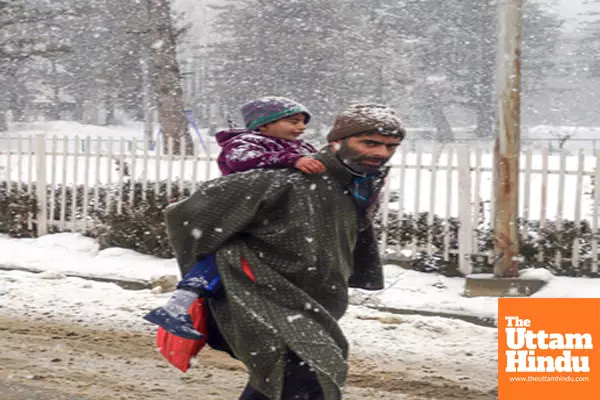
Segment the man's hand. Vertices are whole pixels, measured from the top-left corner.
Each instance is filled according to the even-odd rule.
[[[316,174],[325,172],[326,168],[324,164],[317,160],[313,158],[304,156],[298,159],[294,165],[298,169],[303,172],[309,174]]]

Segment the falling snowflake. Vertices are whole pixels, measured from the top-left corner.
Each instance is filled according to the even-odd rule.
[[[162,48],[164,45],[164,41],[162,40],[158,40],[154,42],[153,42],[151,46],[151,48],[156,50]]]
[[[293,323],[293,322],[302,318],[303,316],[301,314],[297,314],[295,315],[287,316],[287,320],[289,323]]]
[[[195,239],[199,239],[202,235],[202,231],[200,229],[196,228],[194,228],[193,230],[192,228],[191,234]]]

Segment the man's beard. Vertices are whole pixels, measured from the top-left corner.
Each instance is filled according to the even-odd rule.
[[[347,141],[342,141],[337,148],[336,155],[342,163],[352,170],[359,173],[370,173],[377,172],[390,158],[383,158],[364,155],[348,146]],[[372,165],[362,163],[365,161],[373,161],[377,163]]]

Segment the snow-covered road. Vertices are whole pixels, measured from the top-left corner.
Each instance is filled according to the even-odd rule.
[[[0,316],[0,389],[4,400],[23,400],[28,399],[53,400],[66,399],[73,400],[86,399],[157,400],[176,396],[181,399],[196,398],[220,400],[237,398],[246,380],[246,374],[242,365],[223,353],[203,350],[201,359],[188,373],[183,374],[166,364],[154,350],[152,336],[144,333],[102,328],[90,324],[46,322],[42,319],[14,319]],[[474,389],[468,389],[459,382],[446,379],[436,370],[423,371],[427,379],[394,370],[393,363],[375,365],[353,357],[351,361],[351,373],[345,398],[349,400],[368,399],[395,400],[441,399],[458,398],[469,400],[491,400],[497,398],[494,391],[487,393]]]
[[[114,284],[65,277],[55,271],[36,274],[19,271],[0,271],[0,386],[12,383],[25,391],[30,385],[86,399],[159,399],[184,391],[192,397],[204,393],[208,399],[235,399],[246,378],[242,365],[218,353],[202,350],[197,364],[186,375],[168,365],[154,349],[153,328],[140,318],[149,309],[164,302],[168,294],[157,295],[148,290],[127,291]],[[359,307],[352,307],[341,322],[351,344],[351,377],[346,399],[378,398],[383,399],[445,399],[457,396],[467,399],[495,399],[496,375],[496,330],[473,325],[462,321],[416,316],[396,316]]]

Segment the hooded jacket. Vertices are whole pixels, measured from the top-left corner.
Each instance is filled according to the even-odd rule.
[[[258,168],[270,168],[274,169],[287,168],[293,168],[299,158],[315,153],[316,149],[308,142],[301,140],[285,140],[264,135],[257,131],[251,131],[243,129],[230,129],[216,133],[217,142],[222,148],[217,160],[222,175],[228,175],[235,172],[240,172]]]

